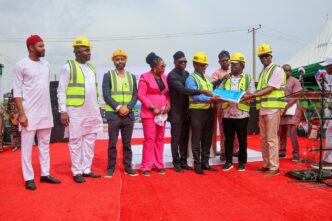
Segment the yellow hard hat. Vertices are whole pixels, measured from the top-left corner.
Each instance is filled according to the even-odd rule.
[[[203,52],[196,52],[193,57],[192,61],[195,62],[203,64],[208,64],[208,60],[206,54]]]
[[[112,59],[113,61],[114,57],[118,56],[122,56],[126,57],[127,60],[128,58],[128,54],[127,56],[126,52],[122,51],[124,50],[118,49],[112,54]]]
[[[260,56],[264,54],[267,54],[272,53],[272,47],[269,45],[265,43],[263,43],[258,47],[257,51],[257,55]]]
[[[75,39],[74,39],[72,47],[81,46],[85,46],[91,48],[93,47],[90,43],[88,38],[84,36],[80,36],[78,37]]]
[[[246,60],[244,54],[240,52],[237,52],[233,54],[231,58],[231,62],[237,63],[238,62],[246,63]]]

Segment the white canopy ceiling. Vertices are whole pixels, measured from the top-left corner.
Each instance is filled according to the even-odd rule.
[[[327,19],[323,27],[320,32],[315,39],[314,39],[309,43],[298,53],[290,59],[287,63],[291,65],[293,69],[294,68],[295,68],[312,64],[325,60],[326,56],[328,55],[332,55],[332,21],[331,19]]]

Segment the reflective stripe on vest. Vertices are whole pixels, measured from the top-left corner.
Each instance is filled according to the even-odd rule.
[[[213,85],[206,75],[205,77],[205,81],[199,74],[196,73],[190,74],[195,80],[199,91],[200,90],[205,90],[212,91],[213,89]],[[189,99],[189,109],[209,109],[210,107],[214,107],[212,103],[203,103],[197,102],[192,99],[192,96],[190,96]]]
[[[132,100],[133,90],[133,77],[131,73],[126,72],[122,83],[117,74],[114,70],[110,70],[112,71],[109,71],[110,78],[111,88],[110,87],[111,96],[116,102],[122,105],[126,105]],[[113,112],[117,112],[110,105],[106,104],[106,111]]]
[[[238,85],[238,90],[243,91],[248,91],[251,80],[250,76],[246,74],[243,74],[240,81]],[[238,103],[237,106],[238,109],[244,111],[249,112],[250,110],[250,106],[247,104],[242,103]],[[231,78],[227,79],[225,83],[224,88],[226,90],[230,90],[231,88]],[[226,109],[228,107],[229,103],[227,102],[223,102],[222,105],[222,109]]]
[[[283,72],[284,76],[284,81],[281,86],[280,89],[276,89],[274,90],[270,93],[261,97],[257,97],[256,100],[256,108],[260,110],[260,107],[273,109],[281,109],[285,108],[286,104],[284,100],[285,92],[284,93],[286,81],[286,76],[285,72]],[[264,70],[260,73],[257,87],[257,91],[265,89],[268,85],[268,82],[277,66],[276,65],[272,65],[269,69],[265,75],[264,80],[263,78],[264,74]]]
[[[66,92],[66,105],[69,106],[81,106],[84,104],[85,98],[85,77],[83,72],[81,68],[78,63],[74,60],[68,60],[67,63],[69,64],[70,70],[70,78],[68,86]],[[89,68],[92,70],[95,76],[96,86],[96,88],[98,103],[99,101],[98,87],[96,71],[94,67],[90,64],[88,63]]]

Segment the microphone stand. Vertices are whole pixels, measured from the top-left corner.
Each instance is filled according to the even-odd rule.
[[[321,83],[321,88],[322,92],[321,101],[320,118],[320,131],[319,140],[320,138],[319,147],[319,165],[317,181],[319,182],[323,182],[323,178],[322,161],[323,143],[323,131],[324,119],[323,121],[324,113],[324,99],[326,90],[325,87],[325,76],[322,76]]]
[[[299,79],[301,83],[301,86],[304,92],[304,74],[305,73],[301,72],[299,74]]]

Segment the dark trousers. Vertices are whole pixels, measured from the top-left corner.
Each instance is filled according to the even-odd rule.
[[[232,163],[233,155],[233,149],[235,132],[238,138],[239,148],[238,160],[239,158],[239,164],[245,164],[247,161],[247,129],[249,118],[237,119],[227,118],[223,118],[223,128],[225,136],[225,152],[226,162]]]
[[[191,144],[195,167],[199,167],[203,164],[208,165],[209,161],[211,144],[212,144],[212,140],[214,124],[213,118],[214,116],[214,111],[211,107],[210,109],[190,109],[190,121],[192,133],[191,140]]]
[[[118,119],[114,120],[108,120],[108,124],[109,128],[108,133],[109,133],[108,154],[108,169],[113,169],[115,168],[117,152],[116,146],[119,133],[119,131],[121,131],[121,135],[123,147],[123,161],[125,168],[131,168],[132,159],[131,140],[133,131],[134,121],[132,121],[128,116],[126,117],[119,117]]]
[[[185,121],[171,124],[171,148],[173,161],[173,165],[186,165],[187,163],[187,153],[189,134],[189,122],[190,121],[186,120]]]

